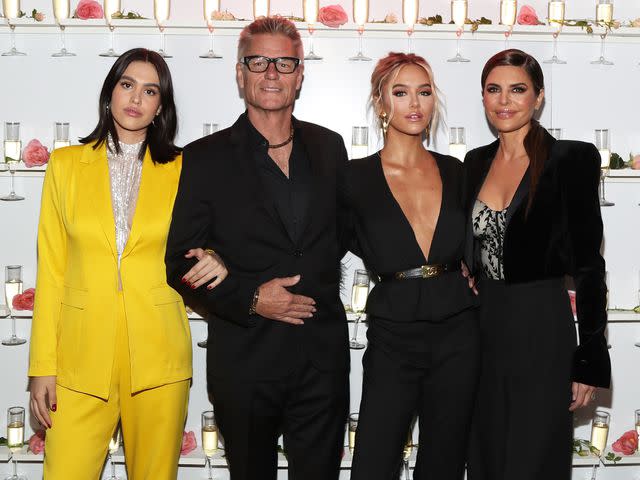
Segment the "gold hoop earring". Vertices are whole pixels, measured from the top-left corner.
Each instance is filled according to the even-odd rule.
[[[387,117],[387,116],[386,112],[382,112],[381,116],[380,114],[381,127],[384,136],[386,136],[388,129],[390,121]]]

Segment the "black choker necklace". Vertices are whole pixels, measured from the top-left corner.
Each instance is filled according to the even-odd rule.
[[[294,134],[294,129],[292,125],[289,137],[283,142],[279,144],[275,144],[275,145],[268,144],[268,148],[271,149],[275,149],[283,147],[287,145],[293,140]]]

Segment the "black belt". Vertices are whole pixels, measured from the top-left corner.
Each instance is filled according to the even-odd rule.
[[[461,269],[460,261],[446,264],[423,265],[419,267],[393,273],[384,274],[380,274],[381,281],[398,280],[421,278],[430,278],[435,277],[447,272],[457,271]]]

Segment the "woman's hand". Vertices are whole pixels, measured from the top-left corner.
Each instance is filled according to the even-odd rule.
[[[41,425],[46,428],[51,428],[52,422],[49,414],[49,410],[53,411],[57,411],[56,386],[56,376],[35,376],[30,378],[30,407],[33,413]]]
[[[220,256],[212,250],[204,250],[200,248],[191,249],[185,254],[185,258],[197,258],[198,262],[183,276],[182,281],[194,289],[199,287],[213,279],[214,279],[206,288],[211,290],[223,281],[228,276],[228,271]]]
[[[462,260],[461,263],[461,270],[463,277],[467,279],[469,288],[472,289],[473,293],[477,296],[479,294],[477,289],[476,286],[475,278],[474,277],[470,275],[470,271],[466,265]]]
[[[572,382],[572,401],[570,405],[569,410],[573,412],[579,408],[587,406],[593,400],[595,400],[596,387],[576,382]]]

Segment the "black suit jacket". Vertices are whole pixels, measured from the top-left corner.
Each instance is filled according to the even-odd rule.
[[[575,381],[594,386],[608,387],[610,383],[610,361],[604,334],[607,322],[606,303],[605,263],[600,253],[603,231],[598,194],[598,186],[600,171],[600,154],[592,144],[575,141],[557,141],[547,133],[545,139],[550,149],[529,212],[526,212],[529,199],[529,170],[525,175],[516,192],[507,212],[507,221],[503,247],[503,262],[505,283],[519,283],[572,275],[575,283],[580,345],[575,353],[573,375]],[[467,238],[465,260],[475,272],[479,266],[479,251],[474,240],[471,222],[472,209],[499,146],[499,140],[489,145],[472,150],[467,155],[464,162],[465,182],[465,206],[468,216]]]
[[[295,142],[302,142],[309,160],[312,178],[310,200],[301,234],[296,242],[289,236],[272,199],[261,184],[248,135],[249,122],[245,112],[231,127],[186,145],[183,154],[183,166],[168,239],[166,259],[168,282],[183,295],[186,304],[212,314],[209,320],[208,376],[254,379],[278,378],[287,375],[302,352],[321,370],[347,369],[349,363],[346,316],[339,296],[340,254],[337,236],[336,187],[337,172],[347,160],[346,150],[339,134],[319,126],[294,120]],[[248,314],[254,292],[259,285],[276,277],[285,277],[301,274],[301,281],[289,290],[315,298],[317,312],[300,327]],[[204,287],[194,290],[181,283],[181,278],[194,262],[183,257],[184,253],[194,246],[208,246],[217,251],[225,261],[230,275],[211,292]]]
[[[365,158],[350,161],[344,171],[340,184],[341,215],[343,215],[343,241],[353,253],[362,258],[368,270],[378,276],[431,264],[460,264],[465,246],[466,217],[462,205],[462,163],[453,157],[431,152],[437,164],[442,183],[442,199],[440,211],[429,254],[429,258],[425,259],[410,225],[386,181],[381,159],[378,153]],[[460,271],[452,271],[433,278],[378,282],[369,295],[366,308],[368,314],[395,322],[412,322],[416,321],[441,322],[476,304],[475,297]]]

